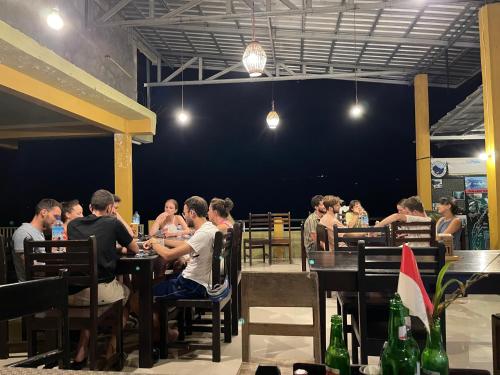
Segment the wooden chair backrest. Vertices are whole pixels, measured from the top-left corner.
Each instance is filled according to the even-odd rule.
[[[90,288],[90,302],[88,307],[90,310],[90,320],[92,325],[97,324],[98,302],[97,288],[98,280],[97,255],[96,239],[94,235],[85,240],[49,241],[31,241],[26,239],[24,243],[25,271],[27,280],[33,280],[50,277],[55,275],[62,269],[67,270],[67,280],[69,285],[72,285]],[[66,247],[66,252],[56,253],[51,253],[52,248]],[[46,252],[39,252],[42,248]]]
[[[304,221],[301,221],[300,228],[300,238],[301,246],[300,244],[301,250],[301,267],[302,271],[306,271],[306,263],[307,255],[305,246],[304,225]]]
[[[334,225],[333,236],[335,250],[347,250],[349,251],[356,250],[358,241],[363,240],[367,246],[389,246],[391,238],[390,235],[390,230],[388,226],[380,227],[352,228],[340,228],[336,225]],[[347,247],[339,247],[340,242],[347,244]],[[342,238],[341,234],[348,234],[350,235]],[[366,234],[374,234],[377,236],[370,236]]]
[[[317,251],[329,251],[329,240],[327,227],[323,225],[318,223],[316,227],[316,247]]]
[[[231,268],[231,252],[233,235],[231,227],[224,236],[220,231],[216,232],[214,240],[212,258],[212,272],[211,276],[212,278],[211,282],[213,287],[217,284],[222,284],[226,275],[229,277]]]
[[[271,233],[273,228],[271,217],[271,213],[270,212],[263,214],[259,214],[249,213],[248,228],[249,238],[250,242],[252,238],[252,233],[259,231],[263,231],[261,230],[267,231],[267,236],[270,241],[271,237]]]
[[[428,243],[428,246],[433,247],[437,246],[436,235],[436,224],[434,220],[429,222],[413,222],[409,223],[403,222],[395,222],[391,223],[391,246],[399,246],[407,242],[422,242]]]
[[[320,364],[320,333],[319,310],[319,296],[318,277],[316,273],[296,272],[289,273],[277,272],[243,272],[241,284],[242,290],[242,317],[244,321],[242,334],[243,343],[242,347],[243,355],[243,361],[248,362],[250,353],[249,340],[250,335],[312,336],[314,340],[314,353],[316,362]],[[257,323],[250,321],[250,307],[312,307],[313,323],[306,325],[274,323]],[[262,284],[266,287],[254,287]]]
[[[402,254],[402,247],[366,247],[364,241],[358,241],[358,290],[363,293],[368,292],[396,293]],[[417,261],[422,280],[426,284],[433,288],[440,270],[445,262],[445,250],[444,246],[441,242],[437,247],[420,247],[412,249]],[[434,291],[428,289],[429,294]]]

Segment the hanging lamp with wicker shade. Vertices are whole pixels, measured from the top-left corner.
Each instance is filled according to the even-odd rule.
[[[255,27],[254,6],[252,6],[252,42],[248,44],[244,52],[242,60],[245,68],[251,77],[257,77],[261,76],[264,70],[267,59],[266,53],[262,46],[255,38]]]

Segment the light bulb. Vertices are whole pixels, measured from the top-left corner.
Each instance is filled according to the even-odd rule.
[[[179,124],[184,125],[188,124],[190,121],[190,117],[189,113],[183,110],[180,110],[177,114],[177,120]]]
[[[53,8],[52,10],[47,17],[47,23],[49,27],[57,31],[62,29],[64,25],[64,21],[60,15],[58,8]]]
[[[279,124],[280,119],[278,113],[275,111],[273,110],[269,112],[266,119],[267,124],[270,129],[276,129]]]
[[[478,155],[480,159],[486,161],[488,159],[488,155],[484,152],[483,152]]]
[[[358,103],[355,103],[355,104],[351,106],[349,113],[350,113],[350,117],[354,119],[358,119],[361,118],[364,112],[364,110],[362,106]]]

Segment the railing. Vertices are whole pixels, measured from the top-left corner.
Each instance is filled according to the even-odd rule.
[[[10,239],[17,228],[18,227],[14,227],[10,226],[12,227],[0,227],[0,236],[4,237],[4,239]]]

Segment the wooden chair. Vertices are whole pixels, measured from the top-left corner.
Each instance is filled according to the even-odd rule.
[[[492,341],[493,363],[493,375],[500,375],[500,314],[492,314]]]
[[[300,230],[301,251],[301,267],[302,271],[306,271],[307,255],[307,254],[304,241],[304,221],[301,221]]]
[[[232,290],[231,303],[232,330],[232,334],[236,336],[238,335],[238,329],[241,307],[241,253],[242,233],[243,223],[240,221],[234,223],[232,230],[232,236],[233,234],[232,243],[231,255],[230,272],[231,282],[230,282]]]
[[[434,220],[429,222],[414,222],[410,223],[402,222],[395,222],[391,223],[391,246],[398,246],[408,242],[426,243],[428,246],[417,246],[420,247],[433,247],[437,246],[436,235],[436,224]]]
[[[212,362],[220,362],[221,356],[220,333],[221,335],[221,312],[224,312],[224,342],[230,343],[232,339],[231,298],[231,290],[228,295],[219,300],[214,300],[209,298],[199,299],[186,299],[172,300],[161,298],[155,298],[160,308],[160,358],[168,358],[168,344],[167,340],[168,334],[169,308],[176,307],[180,309],[193,308],[202,309],[211,311],[211,331],[212,333],[211,344],[189,343],[189,347],[195,349],[212,350]],[[222,286],[224,275],[231,275],[231,266],[232,231],[230,228],[226,237],[225,246],[223,246],[223,233],[217,232],[215,236],[212,259],[212,285],[219,284]],[[205,329],[191,328],[196,331],[205,331]],[[231,279],[229,276],[229,281],[231,284]],[[220,262],[222,257],[223,263]],[[207,322],[201,321],[202,324]]]
[[[361,363],[366,363],[369,355],[379,355],[384,342],[387,338],[388,298],[396,292],[401,261],[402,247],[365,247],[364,241],[359,241],[358,246],[358,311],[353,317],[353,330],[360,345],[361,353]],[[413,249],[419,268],[423,282],[428,292],[433,292],[438,274],[445,262],[445,250],[443,245],[439,243],[438,247],[417,248]],[[412,326],[413,334],[423,349],[426,335],[425,330],[422,324],[416,324]],[[442,332],[445,333],[445,322],[443,313],[442,322]],[[446,342],[444,333],[442,339]],[[415,319],[415,323],[420,322]]]
[[[333,235],[335,251],[356,251],[358,241],[365,241],[365,245],[376,246],[389,246],[390,238],[390,231],[388,226],[380,227],[352,228],[340,228],[336,225],[334,225]],[[353,333],[352,328],[352,324],[348,324],[348,316],[357,313],[357,293],[353,292],[343,292],[341,291],[337,293],[337,313],[342,316],[343,322],[344,339],[347,344],[347,337],[349,333]],[[354,334],[351,341],[353,352],[357,344]],[[353,363],[357,363],[357,356],[353,356]],[[348,246],[340,246],[341,241]],[[348,237],[343,237],[342,234],[348,234]],[[373,234],[376,236],[369,236],[366,234]]]
[[[252,264],[252,249],[262,249],[263,258],[264,264],[266,254],[265,249],[266,245],[270,247],[272,224],[271,217],[271,213],[269,212],[265,214],[255,214],[249,213],[248,230],[248,238],[244,239],[243,244],[244,262],[246,262],[247,254],[248,250],[249,261],[250,267]],[[259,237],[255,237],[256,232],[263,230],[267,231],[267,236],[264,238]]]
[[[333,229],[334,251],[356,251],[358,242],[361,240],[365,241],[365,245],[374,246],[389,246],[391,239],[389,226],[379,227],[353,228],[340,228],[335,224]],[[348,246],[340,246],[341,241]],[[372,236],[368,235],[372,233]]]
[[[289,255],[289,263],[292,264],[292,252],[291,229],[291,216],[290,212],[286,213],[271,213],[271,221],[274,229],[279,224],[283,226],[283,236],[275,236],[273,233],[271,236],[269,246],[269,264],[272,265],[272,251],[273,247],[287,247]]]
[[[98,305],[98,276],[96,239],[94,235],[85,240],[57,241],[31,241],[25,240],[24,246],[25,266],[27,280],[39,279],[49,277],[61,269],[68,269],[67,277],[69,285],[85,287],[90,287],[90,306],[69,306],[68,311],[70,329],[75,330],[88,329],[90,333],[89,350],[89,368],[94,371],[97,367],[97,342],[99,326],[112,326],[116,334],[117,346],[115,355],[109,359],[109,363],[113,363],[120,370],[123,366],[122,323],[123,300],[120,300],[108,305]],[[52,330],[58,317],[49,314],[43,317],[32,316],[27,321],[28,354],[32,357],[37,351],[37,332],[41,330]],[[66,247],[66,253],[51,253],[52,247]],[[41,248],[45,248],[45,253],[36,252]]]
[[[69,352],[70,348],[68,324],[68,285],[65,273],[60,271],[60,276],[48,278],[41,280],[28,281],[12,284],[0,285],[0,300],[7,304],[9,308],[4,308],[0,309],[0,321],[5,321],[11,319],[49,311],[58,317],[58,344],[56,349],[43,353],[37,355],[29,354],[27,359],[11,365],[17,367],[37,367],[43,364],[48,364],[56,361],[60,361],[60,367],[65,368],[69,368]]]
[[[316,241],[316,249],[319,251],[329,251],[329,242],[328,231],[327,227],[323,225],[318,223],[316,227],[316,232],[317,236]]]
[[[321,363],[318,282],[317,273],[295,272],[291,273],[263,272],[242,272],[242,317],[244,321],[242,328],[242,362],[250,362],[250,335],[293,336],[312,336],[314,341],[314,357],[316,363]],[[250,320],[250,307],[312,307],[313,323],[306,325],[272,323],[255,323]],[[265,285],[265,288],[256,288],[255,285]]]
[[[0,231],[0,285],[9,284],[18,282],[13,262],[12,247],[13,249],[12,240],[12,235],[16,227],[2,227]],[[9,341],[9,327],[8,322],[0,322],[0,359],[4,359],[9,358],[9,353],[13,351],[25,351],[25,342],[13,343]],[[21,347],[16,350],[20,343]]]
[[[0,321],[0,359],[5,359],[9,357],[9,347],[8,343],[9,339],[8,322],[4,321]],[[5,285],[7,282],[7,272],[6,257],[4,241],[4,237],[0,235],[0,285]]]

